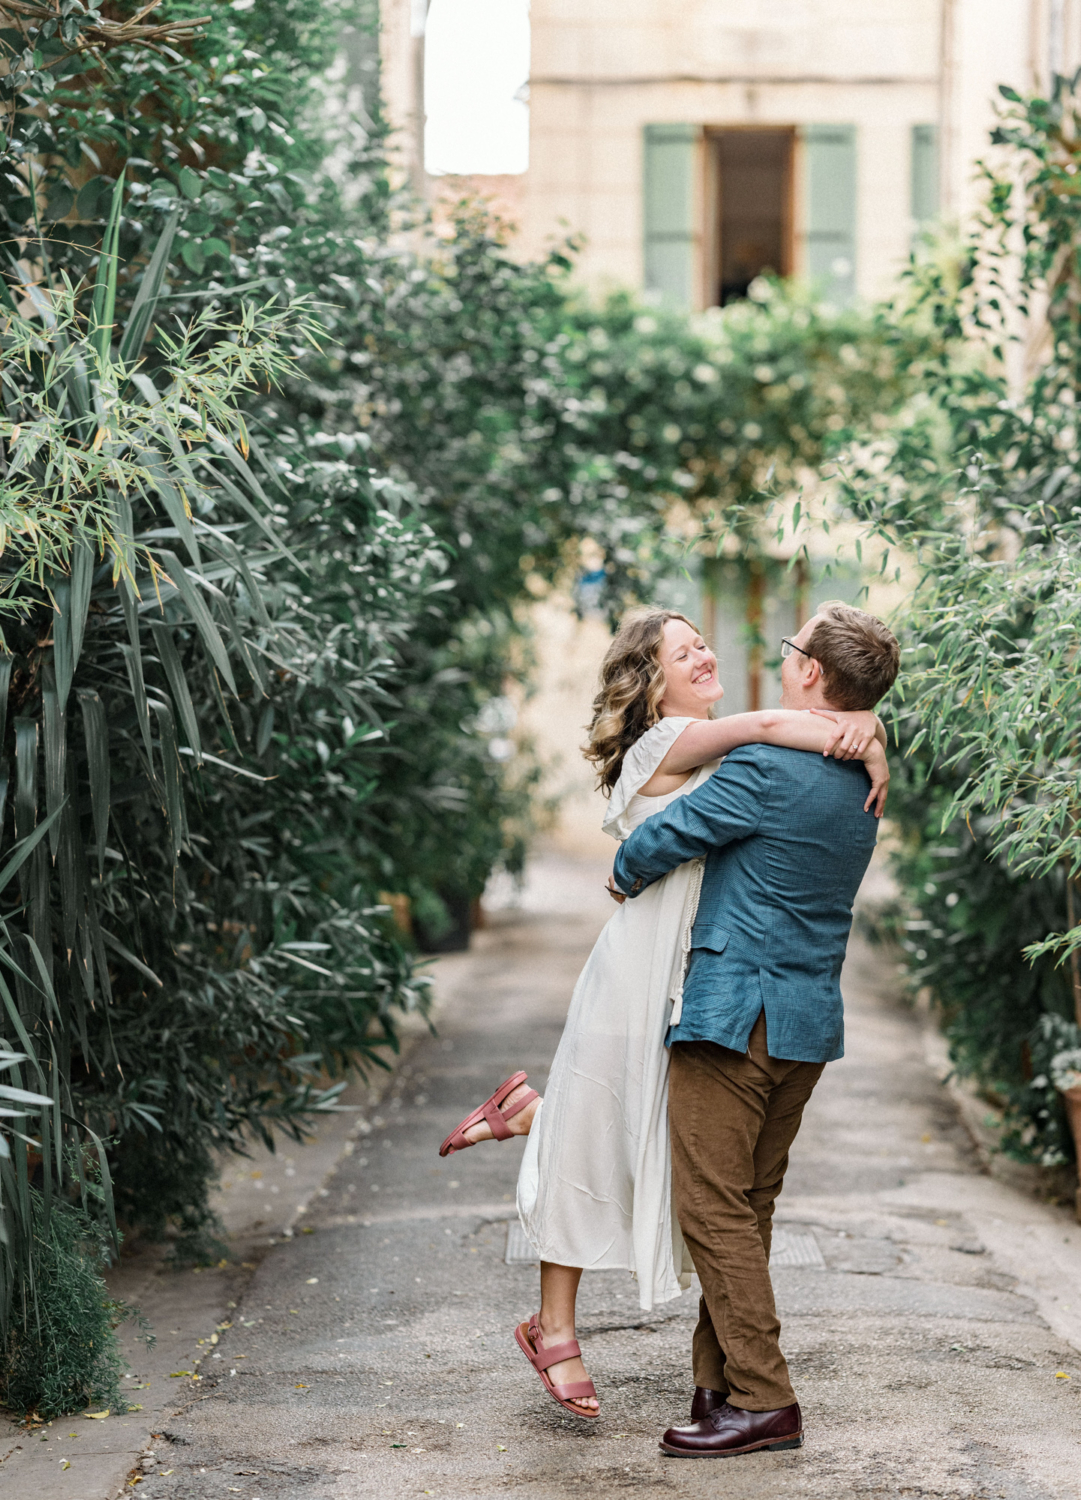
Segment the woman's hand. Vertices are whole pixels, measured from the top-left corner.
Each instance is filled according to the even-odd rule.
[[[873,739],[871,746],[863,758],[866,770],[871,779],[871,790],[864,804],[864,811],[870,810],[873,805],[876,818],[881,818],[885,807],[890,777],[890,772],[885,752],[877,739]]]
[[[614,882],[614,878],[611,874],[608,878],[607,887],[609,893],[618,904],[623,904],[627,898],[624,894],[616,889]]]
[[[834,728],[823,750],[823,754],[840,760],[867,759],[866,751],[875,739],[879,720],[873,711],[839,711],[813,707],[809,712],[834,721]]]

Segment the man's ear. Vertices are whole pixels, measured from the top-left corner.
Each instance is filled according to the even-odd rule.
[[[808,658],[804,670],[804,687],[812,690],[818,683],[822,681],[824,676],[821,664],[816,658]]]

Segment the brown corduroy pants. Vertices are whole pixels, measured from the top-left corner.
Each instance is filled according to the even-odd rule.
[[[782,1187],[790,1146],[798,1131],[805,1105],[825,1064],[776,1060],[768,1055],[764,1010],[751,1032],[746,1055],[708,1041],[676,1043],[671,1048],[669,1098],[675,1206],[679,1222],[703,1288],[699,1321],[692,1341],[695,1385],[727,1393],[733,1406],[752,1411],[776,1410],[796,1401],[779,1341],[780,1330],[768,1267],[774,1205]]]

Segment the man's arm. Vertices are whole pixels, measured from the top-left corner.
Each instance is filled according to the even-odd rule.
[[[633,896],[682,863],[738,839],[752,835],[759,826],[770,787],[770,774],[761,762],[758,747],[747,746],[734,751],[702,787],[678,799],[636,829],[622,845],[614,863],[614,880],[619,890]]]

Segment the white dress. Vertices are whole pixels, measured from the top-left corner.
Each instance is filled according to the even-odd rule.
[[[689,1283],[690,1264],[671,1205],[671,1166],[667,1115],[668,1061],[664,1035],[681,1007],[683,975],[704,860],[682,864],[636,897],[615,908],[578,979],[544,1096],[528,1137],[518,1180],[518,1210],[524,1231],[543,1261],[589,1269],[627,1269],[636,1275],[642,1309],[676,1298]],[[720,762],[705,764],[675,792],[657,798],[638,795],[691,718],[666,718],[645,733],[627,754],[604,820],[604,829],[621,841],[643,821],[707,780]]]

